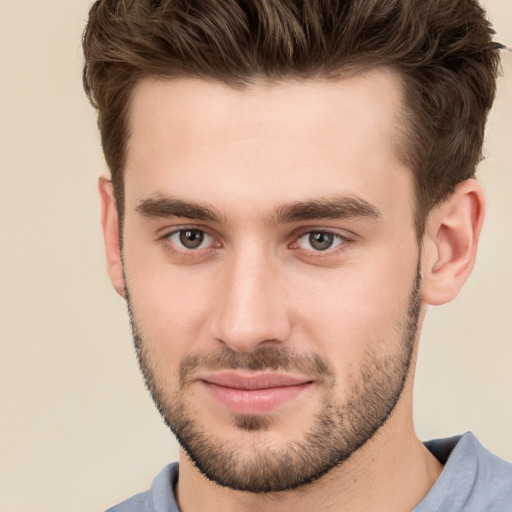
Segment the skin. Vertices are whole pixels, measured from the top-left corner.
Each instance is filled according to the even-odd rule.
[[[124,275],[118,239],[117,214],[109,180],[99,179],[108,270],[114,287],[124,297],[128,286],[135,319],[160,388],[171,396],[179,386],[179,364],[187,355],[213,353],[227,346],[238,353],[251,353],[263,347],[286,347],[299,354],[318,353],[326,358],[335,372],[334,397],[343,405],[369,352],[381,358],[399,349],[396,325],[403,319],[420,255],[414,224],[413,176],[398,157],[396,128],[402,103],[401,83],[391,72],[381,69],[334,82],[301,82],[261,83],[241,91],[203,80],[142,81],[133,92],[125,180],[125,215],[123,227]],[[412,418],[412,391],[417,341],[403,392],[392,415],[375,436],[343,463],[315,482],[291,491],[259,495],[218,486],[202,476],[183,451],[180,460],[180,478],[176,492],[181,511],[190,512],[208,509],[275,511],[301,510],[409,511],[423,499],[441,472],[441,466],[416,438]],[[421,322],[428,304],[443,304],[455,297],[472,270],[484,209],[482,190],[474,180],[460,184],[451,198],[431,212],[421,250]],[[194,420],[207,427],[218,440],[236,444],[240,460],[252,460],[259,447],[283,448],[291,440],[300,440],[321,407],[324,390],[317,384],[269,413],[267,430],[238,429],[233,415],[209,396],[199,381],[187,388],[184,399]],[[359,198],[377,210],[378,216],[356,215],[340,218],[282,219],[275,213],[296,202],[317,202],[326,198]],[[197,220],[196,215],[144,214],[140,204],[168,197],[212,208],[220,218]],[[202,248],[188,252],[170,232],[186,228],[204,230],[210,237]],[[304,234],[321,229],[336,233],[337,246],[326,251],[314,251]]]

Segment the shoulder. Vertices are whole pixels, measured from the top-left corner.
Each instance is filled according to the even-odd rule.
[[[512,464],[498,457],[485,448],[472,433],[468,432],[462,436],[431,441],[425,444],[430,451],[444,464],[444,469],[439,479],[421,504],[417,507],[416,512],[429,512],[433,510],[443,510],[471,512],[503,512],[512,510]]]
[[[476,487],[483,492],[487,491],[492,496],[498,498],[503,497],[507,499],[506,504],[509,508],[506,510],[512,509],[512,463],[504,460],[495,455],[481,445],[477,439],[473,436],[474,442],[472,449],[474,450],[475,456],[478,460],[478,475],[476,481]]]
[[[106,512],[152,512],[152,509],[150,499],[150,490],[142,493],[137,494],[113,507],[109,508]]]
[[[462,468],[465,474],[468,469],[473,469],[472,473],[476,477],[474,481],[475,485],[482,484],[508,488],[512,493],[512,463],[504,460],[491,452],[480,443],[473,433],[467,431],[464,435],[446,439],[436,440],[425,443],[428,449],[444,464],[446,464],[446,469],[451,469],[455,477],[462,474]]]
[[[137,494],[113,507],[108,509],[107,512],[178,512],[174,492],[174,487],[178,478],[178,463],[172,463],[161,470],[154,478],[150,489],[144,492]]]

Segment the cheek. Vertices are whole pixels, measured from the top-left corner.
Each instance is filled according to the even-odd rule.
[[[379,258],[359,263],[343,269],[336,269],[325,282],[305,283],[301,286],[300,301],[295,303],[297,322],[301,333],[302,349],[314,349],[326,355],[336,369],[339,378],[350,378],[358,364],[369,350],[377,354],[383,354],[396,349],[402,339],[401,327],[404,323],[416,274],[416,260],[410,255],[415,253],[411,251],[407,257],[381,253]]]
[[[198,349],[201,344],[202,329],[208,317],[207,303],[210,299],[211,292],[208,278],[199,270],[189,271],[162,262],[161,257],[139,254],[135,251],[129,252],[126,247],[125,260],[126,280],[136,324],[148,346],[163,367],[175,367],[188,352]]]

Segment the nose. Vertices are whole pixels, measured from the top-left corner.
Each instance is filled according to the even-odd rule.
[[[211,320],[212,335],[219,341],[238,352],[251,352],[261,345],[273,343],[277,344],[284,343],[289,339],[291,331],[291,322],[288,312],[288,304],[278,263],[263,251],[254,251],[246,250],[232,255],[228,258],[218,276],[218,302]]]

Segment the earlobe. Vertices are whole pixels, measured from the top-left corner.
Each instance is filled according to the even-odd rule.
[[[118,214],[111,181],[103,176],[98,179],[98,188],[100,201],[101,215],[101,221],[103,233],[106,258],[107,270],[113,286],[116,291],[123,297],[125,297],[125,287],[121,254],[119,243],[119,235]]]
[[[470,179],[459,184],[452,195],[444,202],[433,210],[429,217],[423,242],[424,247],[422,265],[422,286],[423,302],[432,305],[440,305],[450,301],[456,297],[472,271],[476,257],[477,248],[485,211],[485,202],[482,188],[477,181]]]

